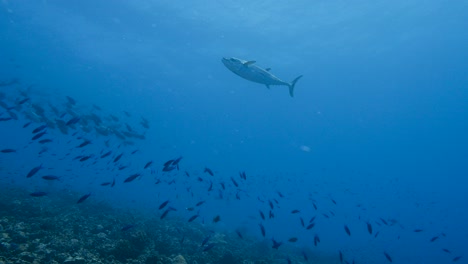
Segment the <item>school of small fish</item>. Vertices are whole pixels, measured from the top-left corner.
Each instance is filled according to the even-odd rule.
[[[170,174],[172,178],[155,177],[155,185],[162,184],[170,185],[176,183],[178,174],[190,179],[192,173],[182,169],[183,157],[181,156],[162,161],[145,160],[143,164],[137,166],[126,162],[126,158],[137,153],[139,149],[132,149],[135,140],[144,140],[146,132],[150,127],[147,119],[141,117],[136,121],[137,125],[133,126],[125,121],[131,119],[132,115],[124,110],[123,117],[113,114],[106,114],[98,105],[82,106],[71,96],[65,96],[61,103],[53,103],[29,92],[31,87],[22,88],[18,79],[0,82],[0,86],[6,91],[0,91],[0,106],[3,110],[0,114],[0,122],[22,122],[22,128],[30,131],[26,146],[34,144],[42,146],[37,156],[47,155],[50,149],[46,146],[55,142],[57,132],[69,137],[69,141],[63,144],[69,146],[70,151],[61,158],[52,153],[48,154],[60,160],[69,159],[76,163],[91,166],[105,162],[107,171],[118,171],[127,176],[119,178],[115,177],[101,181],[99,186],[111,188],[118,184],[129,184],[149,175],[162,174]],[[233,199],[241,200],[244,196],[248,196],[243,187],[249,180],[246,171],[240,171],[238,177],[229,176],[229,181],[217,178],[218,172],[204,165],[201,174],[197,174],[193,182],[207,187],[205,193],[215,193],[215,199],[224,199],[231,193]],[[289,213],[298,219],[297,227],[304,232],[309,232],[312,239],[311,246],[319,247],[323,234],[319,234],[320,222],[335,217],[335,210],[329,206],[325,209],[318,208],[325,202],[311,199],[309,209],[299,208],[291,208]],[[275,230],[267,230],[265,223],[274,219],[282,200],[288,198],[278,189],[275,195],[270,197],[258,196],[259,207],[255,222],[258,221],[258,235],[271,241],[271,248],[279,250],[286,243],[293,244],[300,240],[297,236],[291,236],[283,241],[274,239]],[[388,227],[400,225],[396,219],[379,217],[375,219],[360,219],[362,227],[352,226],[342,222],[341,231],[349,238],[364,229],[372,239],[377,239],[381,231]],[[175,208],[170,200],[165,200],[158,205],[159,219],[165,219],[169,213],[184,210],[192,212],[186,222],[204,221],[201,208],[211,201],[205,196],[185,208]],[[38,162],[24,173],[25,178],[39,177],[46,181],[59,183],[65,181],[64,176],[45,173],[46,169],[50,165]],[[351,253],[345,254],[346,250],[340,248],[335,254],[340,263],[357,263]],[[20,155],[24,147],[6,146],[0,150],[0,155]],[[398,262],[398,258],[390,250],[381,252],[382,262]],[[212,236],[207,236],[200,244],[200,251],[205,252],[215,247],[217,243],[209,243]],[[76,204],[81,204],[94,197],[93,192],[86,192],[76,199]],[[447,234],[441,233],[430,236],[426,243],[435,243],[445,238]],[[439,249],[450,256],[450,261],[456,262],[462,259],[461,255],[453,255],[451,250],[444,248]],[[104,146],[99,153],[87,152],[89,146],[103,143]],[[41,190],[30,192],[30,196],[39,198],[50,194]],[[208,220],[215,224],[223,221],[223,216],[218,214]],[[135,227],[133,223],[122,227],[120,231],[125,232]],[[244,239],[245,232],[235,229],[239,239]],[[329,197],[329,204],[336,206],[339,201]],[[411,232],[424,234],[425,230],[418,228]],[[309,256],[302,250],[302,257],[307,263]],[[196,198],[189,185],[186,190]],[[288,257],[287,262],[292,263]],[[5,88],[9,89],[8,94]]]

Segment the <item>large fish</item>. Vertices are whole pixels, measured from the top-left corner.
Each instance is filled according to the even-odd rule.
[[[243,78],[254,82],[259,83],[266,85],[269,90],[270,85],[285,85],[289,87],[289,93],[292,98],[294,95],[294,88],[296,83],[303,75],[298,76],[291,82],[286,82],[280,79],[269,72],[269,68],[264,69],[259,67],[255,65],[255,61],[247,61],[232,57],[230,58],[223,58],[222,61],[225,66],[234,73],[239,76]]]

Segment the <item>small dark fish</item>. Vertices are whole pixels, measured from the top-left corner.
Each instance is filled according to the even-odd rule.
[[[38,127],[33,130],[32,133],[35,134],[41,131],[47,127],[47,125],[42,125]]]
[[[42,197],[47,195],[47,194],[46,192],[38,191],[36,192],[30,193],[30,196],[35,197]]]
[[[34,169],[31,169],[29,173],[28,173],[26,177],[29,178],[33,176],[42,168],[42,164],[38,166],[33,168]]]
[[[144,167],[144,169],[146,169],[150,166],[152,166],[150,165],[154,162],[153,161],[149,161]]]
[[[350,229],[346,226],[348,225],[344,225],[345,232],[349,235],[347,236],[351,236],[351,234]]]
[[[296,210],[292,210],[291,213],[294,214],[300,213],[300,210],[294,209]]]
[[[218,215],[213,218],[213,222],[216,223],[220,221],[220,216]]]
[[[447,253],[451,254],[451,251],[447,249],[443,248],[442,250]]]
[[[372,226],[368,221],[367,223],[367,229],[370,235],[371,233],[372,235],[372,230],[373,232],[372,227]]]
[[[308,262],[308,257],[304,251],[302,251],[302,254],[305,261]]]
[[[412,231],[418,233],[423,231],[423,229],[415,229]]]
[[[107,186],[111,184],[111,182],[104,182],[99,185],[103,186]]]
[[[25,103],[30,100],[30,98],[26,98],[18,102],[19,105],[21,105]]]
[[[330,198],[332,202],[336,205],[337,204],[335,200],[331,198]]]
[[[315,223],[313,223],[309,224],[306,228],[308,230],[309,230],[315,226]]]
[[[32,139],[32,140],[36,140],[40,138],[46,134],[47,132],[48,131],[45,131],[38,133],[33,136]]]
[[[381,223],[385,223],[383,224],[388,225],[388,222],[382,218],[379,219],[383,222]]]
[[[277,191],[277,194],[282,198],[284,198],[284,195],[279,191]]]
[[[440,236],[436,236],[431,238],[430,242],[432,242],[436,241],[439,237]]]
[[[456,256],[458,257],[454,257],[452,260],[452,262],[456,262],[462,258],[462,256]]]
[[[203,252],[209,251],[211,249],[216,245],[213,243],[212,243],[208,245],[203,249]]]
[[[111,187],[114,187],[115,185],[115,179],[113,179],[113,181],[111,185]]]
[[[208,242],[211,237],[212,236],[209,236],[205,237],[201,244],[201,248],[202,247]]]
[[[69,96],[66,96],[67,99],[70,104],[75,105],[76,104],[76,100]]]
[[[52,140],[50,139],[44,139],[37,142],[41,143],[39,144],[43,144],[52,142]]]
[[[274,206],[272,202],[270,201],[272,200],[268,200],[269,205],[272,211],[274,208]]]
[[[236,187],[238,187],[239,186],[237,182],[235,181],[233,177],[231,177],[231,180]]]
[[[120,155],[119,153],[119,155],[115,157],[113,162],[115,163],[115,162],[119,161],[123,154],[122,152]]]
[[[125,226],[121,228],[121,231],[128,231],[128,230],[133,228],[135,226],[132,224],[127,224],[129,225],[125,225]]]
[[[74,117],[67,122],[66,123],[65,125],[68,126],[73,125],[79,122],[81,118],[79,117]]]
[[[339,255],[340,263],[343,263],[343,255],[341,251],[339,251]]]
[[[243,239],[243,237],[240,231],[237,230],[235,231],[239,238]]]
[[[314,239],[314,246],[318,246],[317,245],[320,241],[320,239],[317,234],[316,236],[315,234]]]
[[[23,128],[27,128],[28,126],[32,124],[32,122],[27,122],[29,123],[25,123],[23,126]]]
[[[200,216],[197,214],[195,215],[193,215],[193,216],[189,218],[188,222],[192,222],[193,221]]]
[[[13,153],[17,151],[13,149],[4,149],[0,151],[0,152],[5,153]]]
[[[316,216],[313,216],[309,221],[309,223],[313,222],[316,218]]]
[[[384,254],[387,259],[389,262],[393,262],[391,256],[387,253],[384,251]]]
[[[141,175],[140,173],[136,173],[130,176],[124,180],[124,183],[128,183],[131,182]]]
[[[214,176],[214,174],[212,170],[206,167],[204,168],[204,172],[210,174],[208,175]]]
[[[259,226],[263,237],[265,237],[266,233],[265,229],[262,223],[260,223]]]
[[[171,212],[171,209],[166,209],[160,217],[161,220],[165,218],[167,215],[170,210]]]
[[[272,248],[277,249],[284,243],[281,242],[277,242],[273,237],[272,239],[273,244]]]
[[[78,204],[83,202],[92,194],[90,193],[87,194],[82,196],[77,202]]]
[[[91,158],[93,156],[91,155],[87,155],[89,156],[85,156],[81,157],[79,161],[82,162],[83,162]]]
[[[163,209],[169,202],[169,200],[164,201],[166,202],[161,203],[160,207],[159,205],[159,210]]]
[[[208,193],[209,192],[213,190],[213,182],[210,181],[210,185],[208,189]]]
[[[104,154],[100,156],[100,158],[104,158],[111,155],[112,151],[109,151]]]
[[[265,221],[265,216],[263,212],[260,210],[259,209],[259,213],[263,221],[264,219]]]
[[[185,175],[188,177],[190,177],[190,174],[186,171],[185,170]]]
[[[205,203],[205,201],[201,201],[196,204],[197,207],[200,206]]]
[[[297,241],[298,239],[296,237],[292,237],[287,240],[292,243],[298,242]]]
[[[118,170],[123,170],[127,168],[128,166],[121,165],[123,166],[118,166]]]
[[[315,203],[313,203],[313,206],[316,211],[317,209],[317,207]]]
[[[300,220],[302,227],[305,227],[305,225],[304,221],[302,217],[300,217]]]
[[[87,140],[85,140],[85,141],[76,147],[77,148],[81,148],[87,146],[87,145],[91,144],[91,141]]]
[[[46,175],[41,177],[45,180],[53,181],[54,180],[59,180],[59,177],[58,176],[50,175]]]

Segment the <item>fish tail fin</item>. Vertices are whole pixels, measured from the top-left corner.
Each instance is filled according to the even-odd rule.
[[[302,75],[301,75],[297,77],[289,84],[288,85],[289,89],[289,93],[292,98],[294,95],[294,88],[297,81],[302,77],[304,76]]]

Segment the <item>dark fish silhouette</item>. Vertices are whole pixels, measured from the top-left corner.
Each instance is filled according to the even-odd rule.
[[[154,162],[153,161],[149,161],[144,167],[144,169],[146,169],[150,166],[152,166],[150,165]]]
[[[141,175],[140,173],[136,173],[130,176],[124,180],[124,183],[128,183],[133,181]]]
[[[264,226],[263,226],[261,222],[259,225],[261,232],[262,236],[265,237],[265,233],[266,234]]]
[[[351,236],[351,234],[350,230],[347,225],[344,225],[344,228],[346,232],[348,235],[349,236]]]
[[[38,166],[33,168],[34,169],[31,169],[29,173],[28,173],[26,177],[29,178],[33,176],[42,168],[42,164]]]
[[[277,249],[284,243],[281,242],[277,242],[273,237],[272,239],[273,244],[272,248]]]
[[[367,229],[370,235],[371,233],[372,235],[372,226],[368,221],[367,224]]]
[[[387,253],[384,251],[384,254],[387,259],[389,262],[393,262],[391,256]]]
[[[47,127],[47,125],[42,125],[38,127],[33,130],[32,133],[35,134],[41,131]]]
[[[53,181],[54,180],[59,180],[60,177],[52,175],[46,175],[41,177],[45,180]]]
[[[46,196],[47,194],[46,192],[38,191],[36,192],[30,193],[30,196],[35,197],[39,197]]]
[[[121,228],[121,231],[127,231],[133,228],[135,226],[132,224],[127,224],[129,225],[125,225],[125,226]]]
[[[211,250],[215,245],[216,244],[212,243],[208,245],[203,249],[203,253],[204,252]]]
[[[17,151],[13,149],[4,149],[0,151],[0,152],[5,153],[13,153]]]
[[[160,207],[159,205],[159,210],[163,209],[169,202],[169,200],[164,201],[166,202],[161,203]]]
[[[214,174],[212,170],[206,167],[204,168],[204,172],[210,174],[208,175],[214,176]]]
[[[265,218],[264,213],[260,210],[259,209],[259,213],[263,221],[264,219],[265,221]]]
[[[193,221],[200,216],[197,214],[195,215],[193,215],[193,216],[189,218],[188,222],[192,222]]]
[[[91,194],[90,192],[89,194],[83,195],[77,202],[78,204],[84,202],[87,198],[88,200],[88,198]]]
[[[218,215],[213,218],[213,222],[216,223],[220,221],[220,216]]]
[[[296,237],[292,237],[287,240],[292,243],[297,242],[298,239]]]

